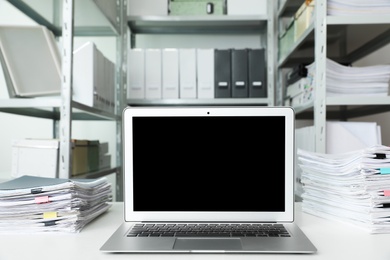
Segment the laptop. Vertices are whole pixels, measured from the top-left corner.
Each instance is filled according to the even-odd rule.
[[[123,253],[315,253],[317,249],[294,222],[294,110],[288,107],[195,107],[127,107],[123,113],[124,213],[124,222],[99,249],[104,252]]]

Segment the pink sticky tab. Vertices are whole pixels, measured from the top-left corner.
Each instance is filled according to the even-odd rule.
[[[50,202],[49,201],[49,197],[47,196],[41,196],[39,197],[35,197],[35,203],[39,204],[44,203]]]
[[[384,196],[390,196],[390,190],[384,190]]]

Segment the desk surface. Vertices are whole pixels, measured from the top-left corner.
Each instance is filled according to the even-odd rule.
[[[132,255],[103,253],[98,250],[121,223],[123,219],[123,203],[117,202],[104,214],[90,223],[79,233],[60,233],[12,235],[0,235],[0,259],[26,259],[30,260],[41,259],[53,259],[58,260],[67,259],[95,259],[169,259],[211,259],[215,260],[222,259],[317,259],[340,259],[350,259],[357,260],[361,259],[384,260],[390,260],[390,234],[370,234],[363,230],[348,224],[323,219],[304,213],[300,212],[300,203],[297,203],[296,216],[297,223],[318,249],[317,254],[305,255],[257,254],[246,255],[210,254],[175,255],[171,254],[138,254]]]

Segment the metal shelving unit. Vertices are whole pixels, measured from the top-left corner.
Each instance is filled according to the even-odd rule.
[[[309,64],[315,62],[316,66],[316,75],[315,98],[313,102],[295,108],[297,115],[297,119],[313,119],[315,128],[315,151],[326,152],[326,129],[325,124],[327,119],[347,120],[349,118],[357,117],[390,111],[390,97],[363,97],[359,96],[337,97],[326,97],[326,57],[341,63],[352,63],[386,45],[390,42],[390,15],[383,15],[355,16],[333,16],[327,15],[327,0],[315,0],[314,21],[290,49],[285,56],[279,57],[278,66],[278,88],[283,88],[281,78],[283,69],[290,68],[300,63],[305,63]],[[304,1],[292,0],[294,1],[284,1],[277,12],[278,19],[287,16],[291,16]],[[364,37],[360,36],[363,30],[365,33]]]
[[[128,104],[134,106],[142,106],[161,105],[163,106],[174,105],[252,105],[269,106],[274,105],[274,91],[276,63],[276,48],[275,50],[276,39],[274,35],[275,30],[274,26],[276,5],[275,1],[267,0],[267,15],[218,15],[172,16],[129,16],[127,22],[130,33],[130,47],[134,48],[136,45],[135,35],[140,34],[161,34],[181,35],[186,34],[209,35],[258,35],[262,37],[266,37],[267,83],[267,98],[252,98],[210,99],[189,99],[165,100],[161,99],[155,100],[143,100],[131,99],[127,100]]]
[[[111,13],[106,15],[103,7],[108,1],[98,0],[78,1],[70,0],[52,0],[52,19],[49,19],[35,10],[36,9],[28,4],[36,4],[35,2],[27,3],[21,0],[7,0],[16,8],[39,24],[45,26],[53,32],[55,36],[62,37],[61,59],[62,63],[62,78],[61,95],[56,97],[28,98],[16,98],[0,100],[0,111],[9,113],[53,120],[53,137],[60,139],[59,178],[96,178],[116,172],[116,197],[118,201],[123,200],[122,189],[122,150],[121,146],[122,134],[121,114],[125,104],[125,94],[126,75],[123,71],[123,66],[126,62],[127,31],[126,24],[127,0],[109,0],[116,6],[115,15]],[[73,41],[75,36],[115,36],[117,40],[116,47],[116,68],[115,113],[111,113],[98,109],[86,106],[72,100],[72,77]],[[116,160],[116,166],[111,168],[76,176],[71,176],[72,169],[71,152],[72,122],[76,120],[107,120],[116,122],[116,137],[117,143]],[[88,16],[99,17],[104,20],[101,24],[79,25],[76,18],[83,15],[80,10],[80,5],[87,6]],[[93,11],[97,11],[95,16]]]

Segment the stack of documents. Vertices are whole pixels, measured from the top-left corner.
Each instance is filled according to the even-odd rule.
[[[311,82],[310,81],[307,77],[303,77],[297,81],[287,86],[286,91],[286,96],[285,105],[292,106],[297,106],[305,104],[309,102],[313,99],[313,86],[307,82]]]
[[[390,233],[390,147],[386,146],[378,145],[350,152],[338,154],[324,154],[309,152],[298,149],[298,163],[302,171],[301,181],[303,185],[302,204],[303,211],[324,218],[337,220],[355,225],[369,231],[371,233]]]
[[[390,65],[377,65],[358,67],[344,66],[330,59],[327,59],[326,64],[326,90],[327,96],[353,95],[368,96],[387,96],[388,92],[390,76]],[[314,78],[315,72],[315,64],[313,63],[307,66],[308,70],[308,76]],[[315,81],[311,82],[315,87]]]
[[[353,151],[376,145],[381,145],[382,143],[381,126],[374,122],[356,122],[334,121],[326,121],[326,154],[339,154]],[[315,151],[315,127],[312,125],[299,128],[296,129],[296,147],[306,151]],[[297,164],[295,173],[296,181],[295,191],[297,196],[301,197],[303,192],[301,180],[301,170]]]
[[[390,2],[387,0],[378,0],[374,1],[364,0],[327,0],[327,13],[330,15],[369,15],[386,14],[390,14]]]
[[[79,232],[88,223],[109,209],[111,205],[112,195],[111,186],[104,177],[92,180],[73,180],[31,176],[26,175],[0,184],[0,233],[25,233],[48,232]]]

